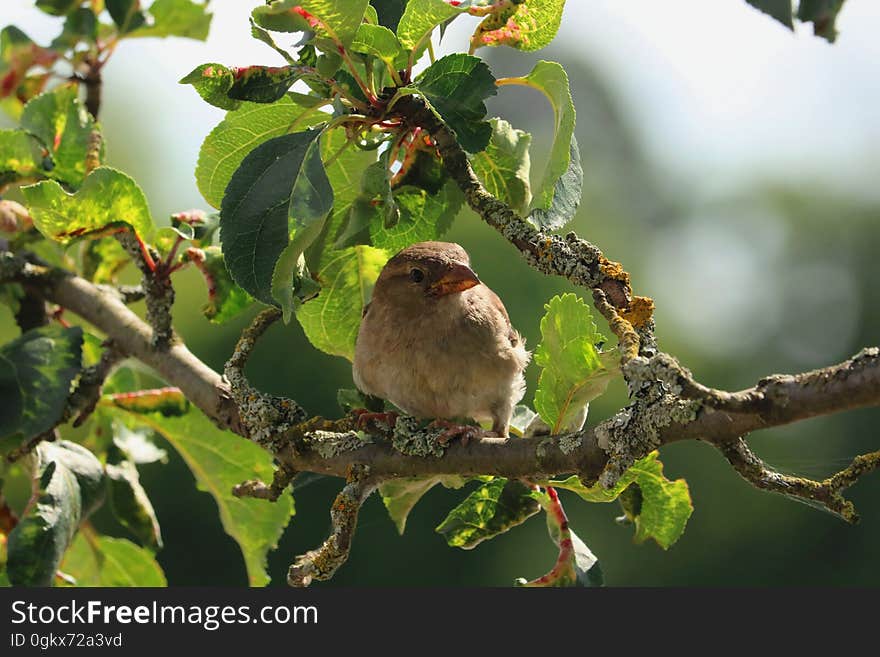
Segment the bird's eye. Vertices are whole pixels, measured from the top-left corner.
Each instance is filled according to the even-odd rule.
[[[409,274],[410,279],[414,282],[418,283],[422,282],[424,278],[424,272],[417,268],[412,268]]]

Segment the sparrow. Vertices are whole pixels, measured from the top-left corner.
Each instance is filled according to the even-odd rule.
[[[472,270],[467,252],[458,244],[432,241],[413,244],[396,254],[386,263],[375,284],[370,303],[366,306],[356,341],[352,378],[361,392],[387,400],[407,414],[419,418],[431,418],[466,440],[471,434],[462,433],[464,426],[452,422],[466,418],[491,424],[491,432],[482,434],[507,437],[513,409],[525,392],[524,370],[530,358],[522,337],[511,325],[508,314],[501,300]]]

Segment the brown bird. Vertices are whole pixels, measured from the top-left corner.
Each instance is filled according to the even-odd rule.
[[[362,392],[387,400],[408,414],[420,418],[434,418],[440,425],[450,429],[449,436],[469,437],[463,427],[449,421],[465,418],[492,423],[492,434],[507,437],[513,408],[526,392],[523,371],[530,357],[518,332],[512,328],[507,311],[498,296],[480,280],[471,268],[468,253],[458,244],[442,242],[423,242],[409,246],[390,259],[380,273],[359,329],[353,365],[353,379]]]

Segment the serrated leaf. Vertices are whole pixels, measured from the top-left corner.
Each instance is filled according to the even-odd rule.
[[[792,0],[746,0],[746,2],[759,10],[775,19],[790,29],[793,29],[793,17]]]
[[[355,343],[364,308],[370,300],[373,285],[389,256],[384,250],[361,245],[329,253],[321,268],[316,274],[321,286],[319,295],[301,306],[296,312],[296,316],[310,342],[317,348],[329,354],[341,356],[353,361]]]
[[[351,44],[350,49],[355,52],[372,55],[378,58],[389,66],[396,69],[405,65],[407,56],[394,32],[383,26],[364,23],[359,26],[355,37]]]
[[[376,13],[377,23],[393,31],[396,31],[407,4],[409,0],[371,0],[371,5]]]
[[[354,38],[364,16],[369,0],[279,0],[262,7],[257,7],[252,14],[253,20],[260,26],[273,31],[286,31],[290,32],[315,30],[320,34],[329,37],[347,47]],[[320,21],[317,25],[310,24],[308,18],[299,13],[301,9]]]
[[[110,505],[114,515],[123,526],[130,530],[142,545],[154,551],[162,547],[161,531],[155,511],[140,481],[137,469],[131,461],[123,460],[118,463],[109,463],[104,467],[107,477]]]
[[[126,34],[140,28],[146,24],[146,18],[140,7],[140,0],[104,0],[106,8],[118,29],[120,34]]]
[[[551,104],[554,114],[554,138],[548,163],[542,181],[536,207],[529,219],[540,229],[557,230],[566,224],[573,216],[580,201],[583,174],[576,142],[574,136],[575,110],[570,91],[568,77],[561,65],[555,62],[539,61],[526,77],[506,79],[505,84],[518,84],[532,87],[543,93]]]
[[[147,200],[142,190],[130,176],[113,168],[103,166],[96,169],[86,177],[80,189],[75,194],[68,194],[57,181],[45,181],[21,188],[34,222],[35,227],[46,237],[65,244],[75,239],[103,229],[112,224],[127,224],[143,239],[149,238],[153,231],[153,224]]]
[[[39,493],[35,503],[30,506],[8,537],[8,552],[7,573],[12,584],[18,586],[48,586],[52,584],[64,553],[73,539],[79,525],[101,502],[103,490],[103,468],[93,453],[74,443],[63,441],[56,443],[42,442],[35,450],[36,458],[35,477],[39,484]]]
[[[472,38],[472,44],[477,47],[506,45],[525,51],[536,51],[549,45],[555,37],[560,25],[566,0],[525,0],[501,8],[493,12],[482,21]]]
[[[150,22],[136,29],[128,36],[135,37],[166,37],[173,36],[196,39],[202,41],[206,40],[210,30],[212,14],[207,11],[207,3],[200,4],[190,0],[156,0],[149,6],[149,13],[152,18]]]
[[[333,195],[319,152],[320,129],[312,129],[271,139],[259,145],[246,156],[232,177],[224,195],[221,208],[220,239],[227,267],[234,281],[257,299],[269,304],[278,303],[272,294],[273,275],[282,255],[295,261],[287,245],[304,248],[309,244],[305,238],[321,224],[333,205]],[[293,284],[292,275],[285,283]]]
[[[408,515],[417,502],[432,488],[438,484],[442,484],[445,488],[460,489],[466,482],[466,478],[456,475],[443,475],[430,477],[409,477],[384,481],[379,486],[379,491],[383,502],[400,535],[404,533]]]
[[[506,203],[518,213],[524,214],[531,202],[529,148],[531,141],[530,134],[512,127],[508,122],[498,118],[489,120],[493,130],[487,149],[471,157],[471,165],[486,188],[492,195]]]
[[[654,451],[644,458],[638,461],[625,472],[613,488],[605,489],[597,484],[588,488],[575,476],[562,480],[548,481],[546,485],[573,491],[584,500],[591,502],[610,502],[615,500],[632,484],[637,484],[641,491],[642,499],[639,514],[633,519],[636,530],[635,539],[638,543],[652,537],[663,549],[668,549],[683,533],[693,508],[687,483],[683,478],[671,482],[663,475],[663,465],[658,458],[658,452]]]
[[[436,27],[467,11],[466,8],[456,7],[442,0],[411,0],[407,3],[396,29],[398,38],[403,47],[409,50],[419,52],[425,47],[431,34]]]
[[[64,328],[51,325],[30,330],[0,348],[0,356],[4,361],[2,387],[10,391],[10,407],[3,410],[0,438],[19,433],[24,440],[48,432],[60,419],[65,409],[72,381],[79,372],[81,365],[83,335],[81,327]],[[15,384],[18,388],[21,402],[19,414],[10,412],[15,399],[10,367],[14,369]]]
[[[430,194],[425,190],[410,186],[400,188],[394,191],[394,200],[400,212],[399,220],[393,227],[387,227],[377,209],[373,208],[376,214],[369,226],[372,244],[393,254],[414,243],[437,239],[447,232],[463,203],[463,196],[457,185],[451,181],[447,181],[437,194]]]
[[[235,81],[235,77],[233,71],[221,64],[213,63],[207,63],[199,66],[180,80],[179,84],[190,84],[205,101],[218,108],[229,110],[234,110],[241,106],[241,101],[229,97],[228,92],[232,87]]]
[[[494,77],[488,67],[480,58],[458,53],[446,56],[436,61],[415,80],[414,87],[428,100],[432,107],[455,133],[461,146],[470,153],[478,153],[487,146],[492,134],[492,128],[485,118],[487,111],[484,100],[497,93]]]
[[[64,556],[61,570],[75,580],[77,586],[84,587],[163,587],[168,585],[163,571],[150,552],[124,539],[92,534],[87,538],[80,531]]]
[[[447,517],[435,530],[446,538],[448,545],[465,549],[472,549],[485,540],[491,539],[522,523],[540,510],[540,506],[531,495],[531,489],[518,481],[498,477],[484,483],[449,513]]]
[[[583,425],[586,405],[604,392],[611,379],[619,374],[618,357],[615,351],[601,353],[596,346],[606,341],[598,331],[589,308],[576,294],[568,293],[551,299],[545,306],[545,314],[540,323],[542,340],[534,354],[535,363],[542,367],[534,400],[535,409],[550,427],[552,434],[579,430]]]
[[[75,186],[80,186],[86,174],[86,162],[90,136],[91,132],[96,129],[96,123],[78,99],[78,87],[74,85],[63,85],[30,100],[25,106],[20,119],[22,129],[39,139],[47,151],[47,156],[51,161],[51,166],[41,165],[48,176]]]
[[[835,42],[838,33],[836,27],[836,19],[843,6],[845,0],[801,0],[798,11],[798,19],[803,22],[812,22],[815,35],[823,38],[831,43]]]
[[[219,208],[228,183],[246,155],[260,144],[274,137],[312,127],[327,120],[330,116],[316,107],[299,104],[286,95],[274,104],[241,103],[240,108],[229,112],[221,123],[216,126],[202,144],[196,171],[196,179],[200,192],[213,207]]]
[[[108,407],[108,411],[121,418],[148,426],[162,435],[182,457],[195,477],[199,490],[210,493],[217,503],[223,528],[238,544],[243,554],[250,586],[264,586],[270,581],[265,566],[268,551],[275,548],[281,535],[294,513],[293,497],[286,491],[275,503],[251,498],[237,498],[232,495],[232,488],[241,482],[254,479],[271,482],[274,470],[271,455],[256,445],[230,432],[219,429],[197,409],[192,408],[187,415],[179,417],[165,417],[158,414],[134,414]]]
[[[223,255],[220,248],[216,246],[210,246],[191,255],[189,251],[187,257],[195,261],[198,268],[205,277],[208,288],[208,301],[202,309],[203,315],[213,323],[222,324],[236,317],[249,307],[255,300],[232,280],[226,267]]]

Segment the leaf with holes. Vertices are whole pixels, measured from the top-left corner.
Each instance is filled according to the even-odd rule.
[[[81,188],[75,194],[68,194],[56,181],[45,181],[21,188],[37,229],[46,237],[65,244],[75,239],[101,230],[109,226],[127,224],[143,239],[148,239],[153,231],[153,223],[145,195],[136,182],[132,178],[118,170],[108,167],[98,167],[86,178]]]
[[[576,475],[563,480],[552,480],[541,484],[573,491],[584,500],[591,502],[610,502],[616,500],[634,484],[639,488],[639,495],[636,504],[629,504],[627,512],[635,526],[635,540],[640,543],[649,538],[654,539],[664,550],[672,546],[683,533],[693,508],[687,482],[683,479],[669,481],[663,473],[663,465],[658,458],[658,452],[654,451],[630,467],[612,489],[605,489],[597,484],[591,487],[585,487]]]

